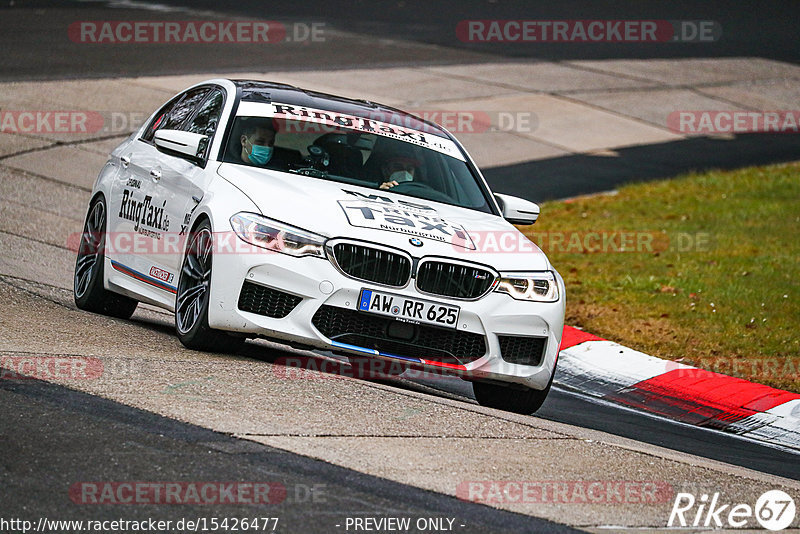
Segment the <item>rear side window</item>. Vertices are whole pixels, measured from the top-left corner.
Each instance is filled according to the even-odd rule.
[[[142,137],[145,141],[152,142],[155,132],[161,129],[178,129],[187,117],[193,112],[196,107],[203,99],[209,90],[206,86],[192,90],[185,93],[174,99],[159,110],[145,131]]]

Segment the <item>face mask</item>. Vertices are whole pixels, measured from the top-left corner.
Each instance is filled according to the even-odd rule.
[[[389,178],[390,181],[395,181],[399,183],[408,182],[413,181],[413,175],[409,171],[403,170],[401,171],[397,171],[391,174]]]
[[[273,154],[273,147],[266,146],[260,145],[253,145],[251,142],[251,150],[248,154],[248,159],[253,163],[260,165],[264,165],[269,162]]]

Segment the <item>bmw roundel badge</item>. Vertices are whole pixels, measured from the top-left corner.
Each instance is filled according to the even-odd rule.
[[[415,237],[409,239],[410,244],[416,247],[420,247],[423,246],[423,241],[420,239]]]

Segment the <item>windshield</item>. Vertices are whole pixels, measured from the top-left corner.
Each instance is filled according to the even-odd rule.
[[[301,109],[309,117],[297,116],[298,108],[284,105],[243,103],[239,110],[262,113],[236,116],[223,160],[230,163],[270,169],[371,188],[491,213],[485,194],[456,145],[450,139],[375,120],[339,115],[326,111]]]

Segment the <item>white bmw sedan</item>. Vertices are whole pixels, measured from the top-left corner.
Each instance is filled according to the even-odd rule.
[[[513,226],[533,224],[540,213],[536,203],[492,192],[464,148],[443,128],[393,108],[268,82],[215,79],[190,87],[170,100],[112,152],[93,188],[75,268],[73,293],[79,309],[129,318],[140,301],[174,311],[177,336],[191,349],[217,351],[236,349],[246,338],[262,337],[305,348],[332,351],[351,358],[455,375],[472,382],[476,399],[483,405],[529,414],[540,408],[552,384],[563,327],[565,299],[564,282],[543,253]],[[485,247],[489,242],[514,246]]]

